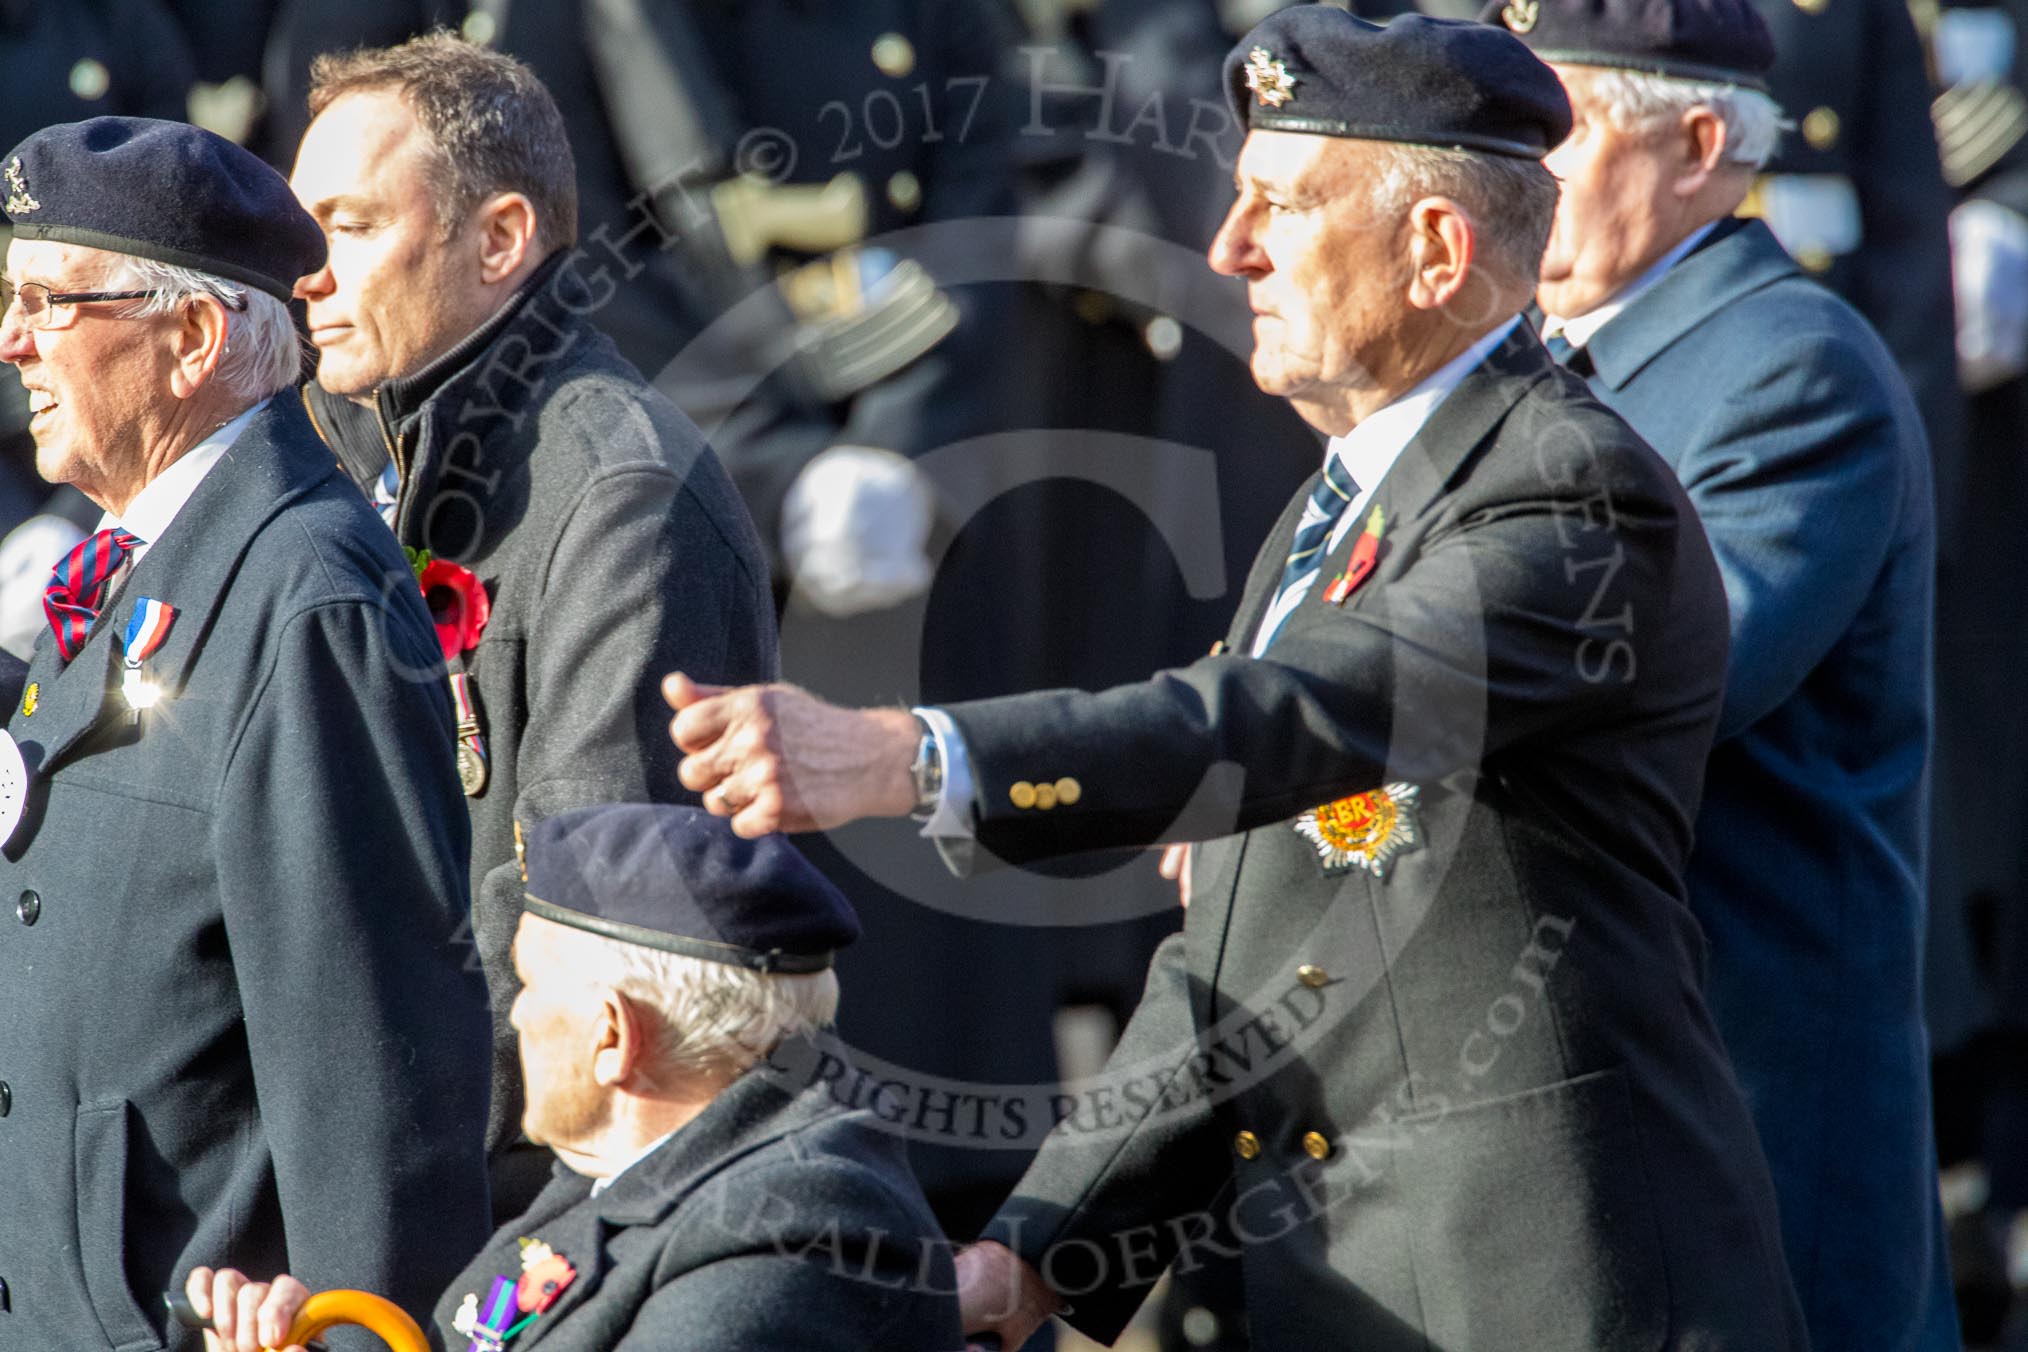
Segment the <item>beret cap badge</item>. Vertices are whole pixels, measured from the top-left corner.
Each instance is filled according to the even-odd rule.
[[[30,195],[23,173],[21,159],[17,156],[12,159],[5,172],[9,195],[5,203],[5,210],[10,216],[38,210],[41,204]]]
[[[1273,58],[1266,48],[1255,46],[1249,54],[1245,71],[1246,88],[1254,92],[1262,106],[1278,108],[1292,100],[1297,79],[1289,73],[1284,62]]]
[[[1540,0],[1509,0],[1500,12],[1501,18],[1510,30],[1518,34],[1527,34],[1534,28],[1540,16],[1541,8]]]

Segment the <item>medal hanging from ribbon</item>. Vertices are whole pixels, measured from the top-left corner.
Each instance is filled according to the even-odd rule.
[[[137,600],[134,612],[124,632],[125,673],[122,684],[122,692],[136,722],[142,710],[153,706],[160,698],[160,690],[143,675],[143,664],[160,646],[167,637],[177,612],[174,607],[153,598],[142,597]]]
[[[483,791],[488,780],[489,766],[483,733],[470,686],[469,674],[460,672],[449,675],[449,683],[457,718],[457,763],[462,787],[467,796],[476,797]]]
[[[483,1306],[475,1293],[466,1295],[452,1322],[454,1330],[471,1340],[467,1352],[502,1352],[508,1344],[535,1323],[576,1279],[575,1265],[539,1239],[521,1238],[521,1277],[495,1276]]]
[[[482,1308],[474,1295],[467,1295],[453,1322],[454,1329],[471,1339],[467,1352],[501,1352],[518,1316],[515,1278],[496,1276]]]

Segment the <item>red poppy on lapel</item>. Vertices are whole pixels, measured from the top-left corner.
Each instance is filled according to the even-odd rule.
[[[490,602],[482,582],[469,570],[443,559],[430,559],[422,569],[417,580],[430,611],[445,662],[452,661],[476,646],[490,617]]]
[[[1352,593],[1366,580],[1376,566],[1378,550],[1385,527],[1385,514],[1381,507],[1375,506],[1360,537],[1356,541],[1345,572],[1333,581],[1326,590],[1324,598],[1329,604],[1342,606]]]
[[[522,1255],[523,1273],[516,1284],[516,1300],[519,1310],[526,1314],[544,1313],[576,1278],[575,1266],[544,1242],[524,1240]]]

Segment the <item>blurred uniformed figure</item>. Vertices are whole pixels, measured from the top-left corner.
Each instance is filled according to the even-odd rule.
[[[558,95],[577,155],[587,236],[608,239],[629,273],[600,320],[627,356],[701,423],[737,480],[787,587],[819,613],[846,617],[887,608],[926,590],[933,493],[905,461],[998,426],[1000,373],[1008,362],[989,289],[939,283],[941,268],[974,264],[958,231],[936,232],[938,222],[1006,217],[1013,207],[994,70],[996,30],[977,4],[894,0],[835,7],[798,0],[577,1],[507,4],[475,5],[463,30],[524,58]]]
[[[2015,563],[2022,520],[2028,517],[2028,92],[2028,3],[1976,1],[1936,12],[1928,37],[1940,91],[1933,108],[1945,175],[1959,195],[1952,217],[1960,367],[1968,400],[1967,456],[1956,502],[1945,505],[1958,527],[1938,561],[1938,706],[1928,998],[1937,1076],[1939,1143],[1952,1184],[1945,1190],[1960,1251],[1960,1306],[1970,1344],[1988,1343],[1997,1335],[2011,1287],[2028,1287],[2028,1157],[2028,801],[2028,721],[2021,716],[2016,676],[2028,662],[2028,600]],[[2011,1273],[2001,1257],[2011,1239]]]
[[[285,172],[293,164],[300,141],[311,120],[307,110],[312,64],[320,53],[356,48],[391,46],[439,25],[455,26],[466,10],[458,0],[348,0],[341,6],[318,0],[273,0],[259,65],[264,115],[256,145],[261,153]],[[192,4],[205,5],[208,0],[191,0]],[[256,5],[264,0],[238,0]]]
[[[1940,172],[1937,146],[1928,118],[1931,87],[1909,0],[1754,0],[1774,36],[1777,59],[1767,81],[1772,95],[1794,123],[1740,214],[1759,215],[1803,267],[1858,309],[1879,332],[1910,382],[1930,440],[1940,494],[1940,546],[1948,551],[1954,531],[1949,498],[1964,470],[1964,407],[1957,382],[1947,218],[1953,201]]]

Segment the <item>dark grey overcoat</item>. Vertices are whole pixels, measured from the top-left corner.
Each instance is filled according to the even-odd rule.
[[[870,1352],[957,1352],[961,1347],[951,1254],[907,1165],[902,1137],[882,1127],[868,1110],[848,1110],[832,1097],[836,1081],[816,1078],[794,1042],[778,1053],[780,1072],[760,1068],[737,1081],[693,1121],[593,1198],[590,1180],[560,1167],[527,1213],[505,1225],[443,1296],[433,1331],[447,1349],[468,1346],[451,1325],[466,1294],[486,1300],[493,1277],[522,1275],[522,1239],[541,1240],[574,1266],[577,1275],[557,1301],[508,1346],[555,1352]]]
[[[1073,1305],[1072,1321],[1102,1339],[1115,1335],[1165,1263],[1239,1262],[1253,1346],[1274,1349],[1685,1349],[1764,1352],[1807,1346],[1784,1263],[1769,1171],[1700,991],[1705,944],[1685,901],[1684,860],[1726,669],[1726,602],[1708,544],[1668,467],[1549,357],[1522,325],[1438,406],[1375,491],[1386,518],[1375,572],[1338,605],[1322,581],[1343,574],[1361,531],[1349,530],[1261,659],[1229,652],[1107,693],[1048,692],[951,708],[972,755],[979,844],[1010,860],[1171,838],[1200,839],[1186,930],[1158,953],[1144,998],[1101,1082],[1062,1103],[1061,1123],[989,1233],[1026,1255]],[[1228,636],[1243,654],[1278,582],[1311,480],[1264,545]],[[1350,856],[1395,847],[1383,877]]]
[[[45,632],[27,672],[35,708],[17,702],[8,723],[37,782],[0,867],[0,1339],[7,1352],[161,1348],[161,1295],[200,1262],[378,1291],[420,1312],[488,1229],[484,1160],[487,1024],[484,986],[469,969],[463,870],[468,836],[454,767],[450,711],[439,681],[426,678],[435,645],[403,557],[313,436],[292,392],[259,412],[111,598],[83,650],[63,669]],[[145,667],[168,697],[134,725],[120,692],[120,636],[142,596],[177,608],[167,639]]]
[[[522,1083],[509,1009],[518,987],[508,955],[523,897],[515,834],[554,813],[611,801],[695,801],[680,785],[659,681],[676,669],[712,684],[772,681],[778,670],[773,605],[765,560],[745,507],[695,424],[642,380],[592,324],[623,279],[607,260],[574,251],[551,259],[492,321],[428,368],[381,388],[371,411],[305,388],[318,428],[368,491],[391,452],[402,473],[394,524],[399,542],[470,568],[490,595],[491,613],[477,647],[451,666],[469,675],[489,761],[488,781],[471,800],[473,922],[493,1001],[495,1039],[489,1144],[498,1154],[518,1138]],[[502,1212],[527,1202],[517,1169],[503,1172]]]

